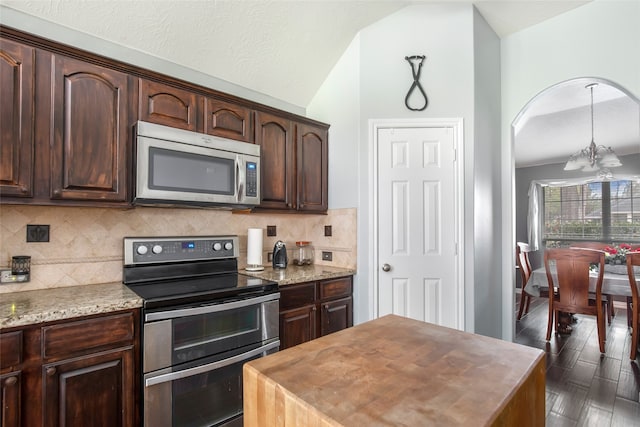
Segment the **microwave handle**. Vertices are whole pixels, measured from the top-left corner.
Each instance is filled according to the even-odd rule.
[[[244,197],[244,188],[246,184],[246,177],[245,162],[240,156],[236,156],[236,183],[237,197],[236,202],[240,203]]]
[[[145,380],[145,387],[149,387],[166,382],[173,381],[204,373],[246,360],[265,352],[280,347],[280,341],[276,339],[276,341],[269,343],[258,348],[223,360],[171,373],[156,376]]]

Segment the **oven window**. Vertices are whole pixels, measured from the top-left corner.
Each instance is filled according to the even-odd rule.
[[[173,427],[195,427],[215,425],[241,414],[243,410],[242,403],[242,362],[203,374],[179,380],[172,382]]]
[[[233,310],[174,319],[173,324],[173,340],[174,362],[184,362],[260,341],[262,336],[260,318],[261,307],[254,305]]]
[[[149,147],[149,188],[154,190],[185,191],[193,193],[201,193],[231,195],[235,195],[234,172],[234,160],[220,157],[208,156],[163,149],[155,147]]]

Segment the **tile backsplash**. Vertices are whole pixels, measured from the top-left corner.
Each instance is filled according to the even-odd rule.
[[[222,210],[137,207],[130,209],[1,205],[0,210],[0,267],[7,268],[13,255],[31,255],[31,281],[27,283],[0,285],[0,293],[122,281],[123,246],[122,239],[127,236],[148,236],[213,235],[230,234],[239,236],[240,244],[239,268],[246,266],[247,228],[263,228],[263,263],[268,266],[267,253],[272,251],[275,241],[284,240],[289,251],[294,250],[296,240],[310,240],[315,249],[315,263],[356,269],[356,208],[330,210],[327,215],[318,215],[235,213]],[[26,242],[26,225],[50,225],[50,242]],[[278,234],[274,237],[267,237],[266,229],[267,225],[275,225]],[[321,259],[321,251],[332,251],[332,262]],[[324,237],[324,225],[332,225],[332,236]]]

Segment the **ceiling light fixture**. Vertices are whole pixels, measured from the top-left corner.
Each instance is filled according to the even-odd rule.
[[[599,176],[611,176],[611,172],[607,168],[620,167],[622,164],[612,148],[601,145],[596,145],[594,138],[594,125],[593,102],[593,91],[594,87],[598,86],[598,83],[592,83],[585,86],[585,88],[590,89],[591,95],[591,128],[592,138],[589,146],[579,151],[570,157],[564,168],[565,171],[582,169],[582,171],[587,172],[600,171]]]

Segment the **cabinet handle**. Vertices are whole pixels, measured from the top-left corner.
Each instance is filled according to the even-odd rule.
[[[329,311],[329,305],[326,305],[324,306],[325,310]]]
[[[17,376],[11,376],[5,380],[5,386],[12,386],[17,383]]]
[[[313,306],[312,309],[312,311],[316,311],[316,306]]]
[[[46,369],[46,373],[48,376],[52,376],[56,374],[57,370],[55,367],[50,367]]]

